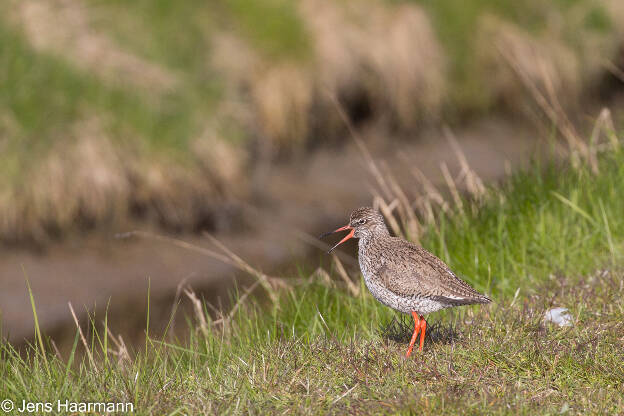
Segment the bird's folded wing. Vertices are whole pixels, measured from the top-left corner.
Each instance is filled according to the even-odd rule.
[[[481,302],[486,302],[490,300],[475,290],[465,282],[456,276],[443,261],[420,247],[413,245],[408,252],[404,253],[406,258],[402,261],[392,262],[385,262],[378,273],[381,282],[387,289],[400,296],[413,296],[426,297],[457,304]]]

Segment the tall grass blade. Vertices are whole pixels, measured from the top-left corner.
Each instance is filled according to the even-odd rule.
[[[603,202],[600,197],[598,200],[601,211],[601,214],[604,225],[604,230],[608,243],[611,256],[611,260],[613,264],[615,264],[616,258],[616,251],[614,242],[609,223]]]
[[[150,318],[150,301],[151,283],[151,279],[148,279],[148,283],[147,304],[147,314],[146,319],[145,348],[145,354],[147,357],[148,353],[149,340]]]
[[[51,378],[51,373],[43,342],[42,336],[35,304],[34,297],[27,275],[24,267],[22,264],[22,270],[25,278],[30,300],[34,320],[35,328],[35,333],[40,350],[40,352],[48,377]]]
[[[88,356],[91,365],[93,369],[97,371],[97,367],[95,362],[90,348],[83,333],[76,315],[72,306],[71,302],[68,302],[68,305],[78,331],[82,342]]]
[[[551,191],[551,194],[584,218],[588,220],[591,224],[598,227],[599,226],[595,220],[585,211],[576,204],[555,191]]]

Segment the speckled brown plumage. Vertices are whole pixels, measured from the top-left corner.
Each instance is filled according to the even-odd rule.
[[[483,304],[491,302],[488,297],[478,292],[454,274],[444,262],[424,249],[410,242],[390,235],[381,214],[369,207],[358,208],[351,214],[349,224],[335,231],[352,230],[335,247],[352,237],[359,239],[358,248],[359,264],[367,287],[376,299],[387,306],[404,313],[411,313],[414,317],[416,325],[414,335],[408,351],[408,357],[418,332],[421,331],[421,351],[426,325],[422,315],[450,307],[472,304]]]

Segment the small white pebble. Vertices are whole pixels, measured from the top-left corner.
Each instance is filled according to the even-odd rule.
[[[544,321],[547,322],[551,322],[561,327],[569,326],[573,326],[573,319],[569,312],[567,308],[558,307],[550,309],[545,312]]]

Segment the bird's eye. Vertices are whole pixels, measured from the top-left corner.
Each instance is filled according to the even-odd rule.
[[[359,225],[362,225],[366,223],[366,219],[360,219],[358,222]]]

